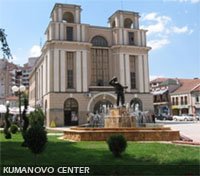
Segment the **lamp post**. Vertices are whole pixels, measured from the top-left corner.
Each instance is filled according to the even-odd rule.
[[[22,118],[21,117],[21,95],[24,91],[25,93],[26,87],[23,85],[18,86],[20,87],[16,86],[13,86],[12,89],[13,93],[17,94],[19,99],[19,110],[20,122]]]

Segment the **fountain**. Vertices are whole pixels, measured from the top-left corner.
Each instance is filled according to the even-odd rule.
[[[116,89],[117,97],[117,106],[111,107],[107,107],[105,106],[101,107],[101,115],[99,115],[97,111],[94,115],[91,112],[91,117],[92,121],[91,121],[89,126],[85,127],[73,127],[64,131],[64,139],[76,141],[103,141],[107,140],[109,136],[116,134],[122,134],[127,140],[132,141],[170,141],[179,140],[180,136],[179,131],[173,131],[169,128],[160,126],[153,123],[152,113],[148,112],[143,112],[139,110],[139,105],[136,104],[133,111],[133,107],[129,107],[129,104],[124,104],[125,101],[124,96],[124,89],[128,87],[124,86],[117,82],[117,78],[115,76],[109,83]],[[99,118],[99,121],[95,120]],[[121,105],[120,103],[121,100]]]

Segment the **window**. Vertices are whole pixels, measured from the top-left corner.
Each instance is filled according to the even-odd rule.
[[[183,105],[184,104],[183,99],[183,97],[181,97],[181,105]]]
[[[196,103],[199,103],[199,96],[196,96],[195,99],[196,99]]]
[[[67,27],[66,30],[67,37],[67,41],[73,41],[73,27]]]
[[[180,104],[178,102],[178,97],[176,97],[176,105]]]
[[[67,73],[66,71],[67,75],[67,88],[69,89],[74,88],[74,72],[73,74],[74,68],[74,53],[72,52],[67,52],[66,55],[67,60],[66,65],[67,63],[66,69],[67,67]]]
[[[173,96],[172,101],[172,105],[175,105],[175,98]]]
[[[131,78],[131,89],[136,89],[136,76],[135,72],[131,72],[130,74]]]
[[[124,27],[127,28],[132,28],[133,27],[133,23],[131,19],[127,18],[124,20]]]
[[[65,12],[63,15],[63,20],[69,23],[74,23],[74,18],[73,14],[69,12]]]
[[[108,49],[97,49],[93,48],[92,51],[92,85],[97,86],[107,86],[109,81],[109,62]]]
[[[129,41],[129,45],[134,45],[134,32],[129,32],[128,35]]]
[[[129,55],[130,67],[130,77],[131,85],[131,89],[136,89],[136,65],[135,60],[136,62],[136,57],[132,55],[130,57]]]
[[[91,42],[93,45],[94,46],[108,47],[108,45],[107,41],[104,37],[100,36],[96,36],[92,38]]]
[[[188,103],[187,100],[187,96],[184,97],[185,101],[185,105],[189,104]]]

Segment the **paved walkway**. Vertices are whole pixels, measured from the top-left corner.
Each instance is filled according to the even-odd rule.
[[[198,121],[199,122],[195,122],[181,123],[174,123],[164,124],[164,126],[169,127],[173,130],[179,130],[181,135],[185,136],[191,139],[195,142],[200,142],[200,122]]]

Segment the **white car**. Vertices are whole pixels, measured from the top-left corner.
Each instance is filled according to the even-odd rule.
[[[186,114],[184,114],[180,115],[181,116],[177,115],[173,116],[173,120],[178,121],[193,121],[195,119],[194,116]]]

